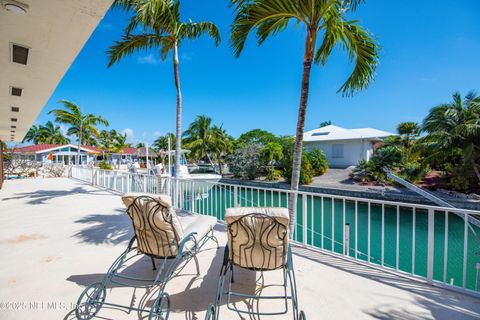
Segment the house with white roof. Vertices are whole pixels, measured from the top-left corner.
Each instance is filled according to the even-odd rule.
[[[360,160],[369,160],[374,151],[374,145],[379,142],[383,141],[384,138],[394,135],[393,133],[371,128],[347,129],[333,125],[330,125],[304,132],[304,145],[307,150],[316,148],[322,150],[325,154],[330,166],[334,168],[345,168],[351,166],[357,165]]]

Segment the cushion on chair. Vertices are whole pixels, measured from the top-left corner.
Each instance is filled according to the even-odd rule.
[[[268,208],[241,207],[226,209],[225,220],[228,226],[229,259],[236,265],[247,268],[265,270],[271,270],[283,267],[286,262],[286,258],[288,246],[288,235],[289,213],[287,208]]]
[[[132,220],[135,235],[137,236],[138,250],[146,254],[162,257],[167,256],[175,256],[178,251],[178,244],[184,236],[182,226],[171,204],[171,199],[168,195],[140,193],[128,193],[121,198],[127,208],[127,212]]]
[[[197,242],[201,240],[207,233],[211,231],[217,222],[217,220],[215,217],[197,214],[196,214],[182,210],[177,210],[177,215],[183,228],[184,232],[184,236],[186,236],[190,233],[194,232],[196,233],[195,238]]]

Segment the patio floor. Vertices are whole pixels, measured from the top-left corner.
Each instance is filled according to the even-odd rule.
[[[0,319],[74,319],[73,306],[85,286],[100,279],[114,260],[125,248],[132,235],[129,218],[125,213],[119,196],[65,178],[6,181],[0,193],[0,287]],[[335,257],[300,248],[294,248],[294,264],[297,278],[300,308],[305,311],[309,319],[480,319],[480,300],[454,292],[432,287]],[[210,244],[199,255],[201,277],[193,276],[193,263],[186,267],[185,275],[174,278],[167,288],[172,300],[172,312],[170,319],[203,319],[207,305],[213,303],[223,251]],[[107,289],[107,299],[113,302],[137,305],[150,297],[145,291],[119,287]],[[104,307],[98,315],[98,319],[130,319],[149,318],[147,313],[142,314]],[[236,272],[237,281],[244,290],[258,290],[258,273]],[[152,272],[150,262],[142,260],[131,266],[132,270],[144,273]],[[226,310],[223,304],[220,319],[250,319]],[[223,246],[226,238],[224,226],[219,223],[215,230]],[[270,272],[265,280],[266,284],[281,278],[279,272]],[[291,319],[291,315],[283,317],[262,317],[262,319]],[[247,301],[236,301],[238,307],[246,307]]]

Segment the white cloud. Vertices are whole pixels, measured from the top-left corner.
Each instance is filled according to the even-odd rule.
[[[143,64],[156,64],[160,62],[160,60],[156,58],[153,54],[148,54],[148,55],[140,57],[137,60],[138,63]]]
[[[159,131],[155,131],[153,134],[154,137],[157,138],[163,134]]]
[[[122,132],[122,134],[126,135],[128,140],[132,140],[134,137],[134,133],[133,129],[129,128],[125,128]]]

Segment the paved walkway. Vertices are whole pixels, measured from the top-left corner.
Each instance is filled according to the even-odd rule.
[[[131,237],[130,222],[124,211],[119,196],[65,178],[6,181],[0,193],[0,287],[0,319],[75,319],[71,309],[85,286],[100,279],[114,260],[124,249]],[[309,319],[407,319],[480,319],[480,301],[464,295],[432,287],[340,259],[295,247],[294,263],[297,277],[300,307],[304,309]],[[172,298],[172,313],[170,319],[183,320],[203,319],[206,306],[213,301],[222,257],[222,247],[219,251],[211,245],[199,254],[201,276],[193,277],[193,264],[188,265],[183,276],[176,278],[166,287]],[[152,305],[152,293],[126,288],[111,287],[107,291],[107,300],[136,305],[143,303]],[[97,319],[146,319],[148,315],[103,307]],[[261,287],[259,275],[248,271],[237,272],[237,282],[243,289],[251,292]],[[132,271],[142,273],[151,273],[150,261],[140,260],[127,268]],[[221,320],[250,319],[228,311],[223,305]],[[219,224],[216,231],[221,243],[225,243],[224,225]],[[266,283],[280,280],[279,273],[272,272],[265,279]],[[248,301],[235,302],[240,307],[249,306]],[[291,317],[261,317],[265,319],[291,319]]]

